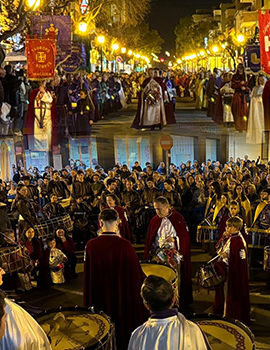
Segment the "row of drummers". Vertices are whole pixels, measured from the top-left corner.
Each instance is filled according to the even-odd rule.
[[[197,228],[197,242],[201,242],[203,244],[222,242],[223,234],[225,230],[227,220],[233,216],[239,216],[243,221],[243,226],[241,232],[249,248],[263,248],[270,244],[270,187],[262,190],[260,194],[261,200],[256,207],[254,211],[254,216],[252,213],[252,209],[249,200],[245,197],[241,199],[241,195],[235,200],[231,200],[227,205],[227,200],[223,200],[224,195],[223,194],[219,200],[216,195],[208,198],[206,205],[205,218]]]

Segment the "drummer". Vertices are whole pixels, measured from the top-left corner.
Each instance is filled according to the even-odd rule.
[[[53,177],[51,181],[49,182],[48,189],[49,194],[53,193],[54,194],[59,198],[57,199],[64,199],[69,198],[70,194],[68,189],[64,181],[60,181],[60,177],[58,171],[53,171]]]
[[[146,309],[150,311],[150,318],[143,325],[139,327],[132,333],[129,344],[128,350],[143,350],[154,349],[171,350],[175,349],[180,350],[193,349],[206,350],[210,350],[210,347],[206,341],[202,332],[198,325],[186,319],[183,314],[179,313],[177,308],[173,308],[177,296],[175,294],[171,284],[161,277],[153,275],[149,275],[145,280],[141,289],[141,296]]]
[[[5,320],[6,323],[5,332],[0,342],[0,350],[9,350],[14,349],[27,350],[31,349],[40,350],[52,350],[51,346],[47,337],[44,331],[34,319],[31,315],[18,305],[9,299],[5,297],[5,307],[6,317],[3,321],[3,316],[0,327],[0,335],[3,331],[2,326],[3,328],[2,322]],[[5,273],[5,271],[0,267],[0,286],[3,282],[2,278]],[[0,266],[2,265],[2,261],[0,261]],[[0,311],[0,317],[1,315],[1,309]],[[2,304],[0,301],[0,305]]]
[[[146,239],[146,245],[144,253],[144,259],[148,260],[158,248],[162,248],[169,239],[174,243],[174,249],[178,250],[181,255],[183,255],[183,261],[181,261],[181,278],[180,301],[180,307],[183,308],[190,304],[193,300],[192,291],[192,284],[190,252],[190,240],[188,231],[185,220],[182,215],[171,208],[166,197],[160,197],[154,200],[154,208],[157,214],[150,222],[150,223]]]
[[[227,265],[228,273],[228,278],[224,285],[224,297],[223,304],[224,304],[223,315],[232,318],[237,319],[247,325],[250,323],[250,310],[249,287],[248,271],[247,250],[247,244],[240,231],[243,225],[243,220],[236,216],[235,216],[228,219],[226,223],[226,231],[224,234],[228,238],[226,242],[219,253],[221,262],[222,261]],[[220,294],[215,296],[214,308],[215,310],[215,305],[219,305],[223,302],[220,300],[223,296]]]
[[[51,194],[50,195],[50,203],[46,204],[43,209],[43,214],[46,220],[47,219],[51,219],[57,217],[59,217],[66,214],[66,211],[61,204],[58,203],[58,197],[53,193]]]
[[[261,195],[262,201],[258,204],[256,208],[253,222],[252,227],[255,227],[261,229],[268,230],[270,227],[270,187],[266,189],[262,190]]]

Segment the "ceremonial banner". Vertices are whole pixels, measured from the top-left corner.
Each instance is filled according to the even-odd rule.
[[[52,16],[46,15],[39,16],[33,16],[33,34],[41,38],[46,35],[50,35],[50,33],[55,33],[57,50],[56,61],[56,66],[63,62],[70,57],[71,53],[71,16],[57,15]]]
[[[65,62],[61,64],[61,67],[65,73],[75,73],[81,66],[85,66],[86,65],[86,61],[85,56],[86,56],[85,52],[85,48],[83,44],[77,43],[72,43],[72,51],[70,56]]]
[[[270,74],[270,22],[270,18],[269,11],[267,10],[265,11],[258,11],[259,15],[259,28],[260,46],[261,68],[266,74]]]
[[[56,49],[55,40],[49,39],[26,39],[26,49],[27,65],[27,69],[28,79],[33,80],[38,80],[49,79],[54,78]]]
[[[254,45],[252,46],[248,46],[246,47],[247,55],[247,67],[249,67],[251,71],[255,73],[260,71],[261,67],[260,52],[260,46],[258,45]]]

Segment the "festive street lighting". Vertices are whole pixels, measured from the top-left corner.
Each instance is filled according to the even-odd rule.
[[[121,51],[124,55],[126,53],[126,49],[127,48],[123,47],[122,46]]]
[[[87,30],[87,23],[83,21],[79,23],[79,30],[81,34],[84,34]]]
[[[245,41],[245,36],[243,34],[239,34],[237,37],[237,42],[241,44]]]
[[[35,11],[39,6],[40,4],[40,0],[28,0],[28,6],[31,10]]]
[[[217,53],[219,50],[218,46],[214,45],[212,48],[213,53]]]
[[[97,40],[100,44],[104,44],[105,40],[105,37],[103,36],[99,36],[98,35]]]
[[[129,49],[128,54],[130,57],[133,53],[133,51],[131,50],[130,51]]]
[[[116,43],[115,42],[112,46],[112,48],[115,52],[116,51],[119,49],[119,45]]]

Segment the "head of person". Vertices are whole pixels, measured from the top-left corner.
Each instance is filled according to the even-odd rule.
[[[84,176],[85,176],[83,171],[81,170],[79,170],[77,174],[77,180],[81,182],[85,181],[84,180]]]
[[[170,208],[170,206],[168,200],[164,197],[159,197],[154,200],[154,208],[156,212],[157,215],[161,218],[165,217],[169,214]]]
[[[56,203],[58,201],[58,197],[54,194],[52,194],[51,193],[50,198],[51,203]]]
[[[55,232],[55,236],[56,238],[60,238],[61,239],[63,237],[67,237],[65,229],[62,227],[58,227],[56,231]]]
[[[113,209],[104,209],[99,215],[99,223],[101,228],[103,232],[118,232],[119,218],[117,211]]]
[[[93,182],[97,183],[98,182],[100,178],[100,174],[96,173],[94,173],[92,178],[93,180]]]
[[[239,205],[237,201],[231,201],[230,204],[229,208],[230,214],[233,218],[233,216],[237,216],[239,214],[240,210]]]
[[[60,177],[58,171],[53,171],[53,176],[52,177],[54,181],[59,181],[60,179]]]
[[[113,179],[108,179],[106,183],[106,185],[108,189],[108,190],[113,191],[111,190],[115,190],[116,186],[116,181]]]
[[[153,311],[161,311],[166,310],[171,308],[175,300],[175,294],[171,284],[163,278],[158,276],[153,275],[149,275],[144,281],[141,290],[141,295],[143,299],[143,302],[146,308]]]
[[[221,202],[223,205],[227,205],[228,203],[228,196],[227,195],[223,193],[221,196]]]
[[[49,249],[52,249],[56,247],[56,241],[53,235],[49,235],[51,236],[48,236],[46,240],[47,246]]]
[[[32,240],[35,236],[35,232],[33,228],[34,227],[28,227],[24,229],[22,239],[25,241],[32,241]]]
[[[243,220],[237,216],[233,216],[227,220],[226,223],[226,235],[228,236],[238,232],[242,229],[243,225]]]
[[[154,186],[154,179],[150,177],[147,179],[147,187],[149,188],[153,188]]]
[[[86,99],[87,95],[87,91],[85,89],[81,89],[80,91],[80,95],[79,93],[81,99]]]
[[[172,183],[171,179],[166,179],[164,182],[164,186],[165,190],[170,191],[172,190]]]
[[[4,232],[5,236],[4,239],[5,239],[7,243],[12,244],[14,244],[15,240],[16,240],[14,230],[10,229],[9,229]]]
[[[261,191],[261,200],[264,200],[269,202],[270,200],[270,189],[266,188],[268,189],[263,189],[265,190]]]
[[[27,187],[23,184],[19,184],[17,187],[16,193],[22,196],[23,197],[27,197],[28,195],[28,191]]]
[[[29,186],[30,182],[30,176],[26,175],[22,177],[22,179],[25,185],[28,186]]]
[[[109,207],[114,207],[119,204],[118,201],[117,196],[113,194],[109,195],[107,195],[106,198],[106,202]]]

